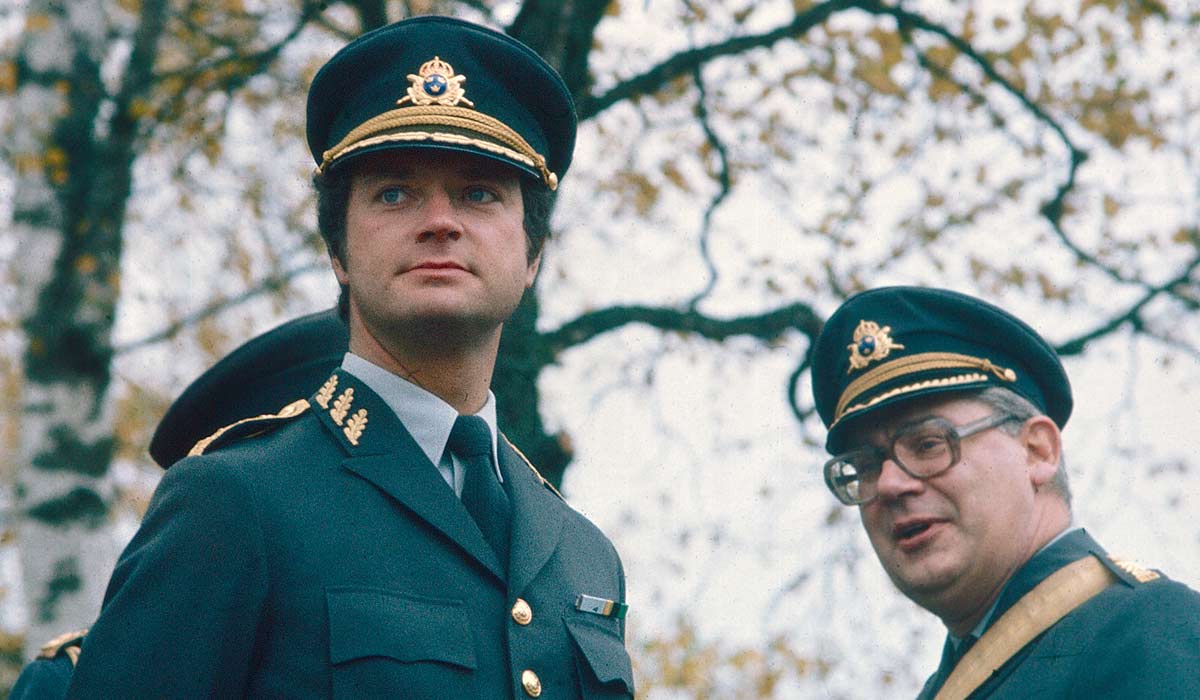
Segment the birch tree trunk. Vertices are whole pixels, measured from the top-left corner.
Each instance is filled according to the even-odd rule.
[[[31,2],[18,56],[13,141],[16,170],[13,217],[18,249],[18,312],[24,337],[23,375],[13,498],[28,623],[25,645],[27,657],[52,635],[89,625],[96,615],[116,554],[109,527],[111,489],[107,476],[114,449],[112,413],[106,395],[110,382],[111,338],[119,289],[122,222],[131,185],[136,123],[129,110],[148,85],[157,35],[161,34],[165,3],[142,2],[139,16],[129,15],[99,0],[43,1]],[[128,64],[114,90],[105,87],[100,68],[127,47]]]

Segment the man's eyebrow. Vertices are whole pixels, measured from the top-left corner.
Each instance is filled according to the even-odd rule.
[[[407,166],[399,166],[395,167],[390,167],[374,169],[359,173],[359,178],[364,181],[371,181],[383,179],[408,179],[415,176],[415,169]]]
[[[519,176],[502,166],[495,167],[491,167],[484,165],[477,165],[462,170],[461,173],[464,178],[470,180],[507,181],[510,179],[517,180]]]
[[[945,420],[943,417],[933,413],[928,413],[908,420],[896,426],[893,430],[889,431],[889,435],[895,435],[899,433],[913,428],[933,420]]]
[[[895,436],[929,421],[943,418],[933,413],[927,413],[904,422],[893,427],[882,425],[887,422],[882,420],[872,424],[869,428],[864,429],[861,433],[853,436],[857,439],[849,439],[848,444],[854,446],[850,450],[874,448],[881,449],[879,443],[889,444]]]

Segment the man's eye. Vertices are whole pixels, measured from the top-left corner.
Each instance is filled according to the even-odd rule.
[[[498,197],[494,191],[488,188],[480,186],[472,186],[467,189],[464,195],[465,200],[472,203],[490,203],[498,200]]]
[[[945,435],[937,434],[919,434],[906,437],[898,441],[897,449],[910,455],[920,458],[926,458],[940,456],[948,448],[948,441]]]
[[[405,193],[400,187],[390,187],[383,190],[379,196],[381,201],[386,204],[397,204],[405,198]]]

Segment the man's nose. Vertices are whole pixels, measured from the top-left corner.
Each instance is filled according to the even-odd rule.
[[[878,498],[883,499],[893,499],[919,491],[924,488],[924,482],[912,476],[899,466],[894,458],[888,457],[882,462],[876,486]]]
[[[434,191],[427,196],[422,206],[423,218],[418,240],[423,242],[429,240],[458,240],[462,234],[462,226],[452,195],[443,191]]]

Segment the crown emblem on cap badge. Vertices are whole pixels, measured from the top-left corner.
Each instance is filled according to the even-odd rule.
[[[445,106],[457,106],[460,102],[470,107],[474,107],[473,103],[465,97],[465,92],[462,83],[466,80],[465,76],[456,75],[451,65],[437,56],[421,65],[417,74],[410,74],[406,77],[410,82],[406,95],[396,102],[399,106],[409,102],[418,106],[426,106],[434,104]]]
[[[849,357],[850,367],[847,374],[866,367],[872,362],[886,358],[893,349],[904,349],[905,346],[897,343],[890,337],[891,326],[881,326],[873,321],[861,320],[853,334],[853,342],[847,346],[850,352]]]

